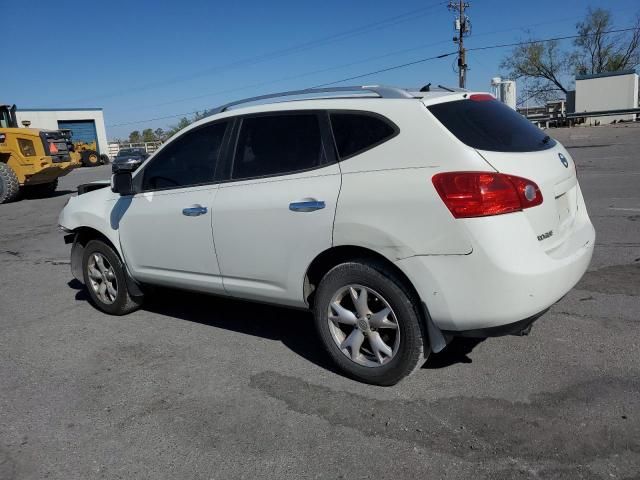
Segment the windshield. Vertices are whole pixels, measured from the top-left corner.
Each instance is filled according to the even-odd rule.
[[[12,126],[11,123],[11,119],[8,110],[4,108],[0,108],[0,128],[9,128]]]
[[[145,151],[142,149],[123,149],[118,152],[117,156],[121,157],[124,156],[139,156],[145,154]]]
[[[452,133],[461,141],[470,147],[482,150],[501,152],[529,152],[550,149],[557,143],[524,117],[506,105],[494,99],[488,95],[471,95],[470,99],[447,102],[429,106],[428,110]]]

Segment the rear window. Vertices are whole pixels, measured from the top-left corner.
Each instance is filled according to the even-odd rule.
[[[496,100],[473,100],[469,99],[442,103],[427,107],[437,119],[462,142],[471,147],[481,150],[501,152],[527,152],[545,150],[554,147],[557,143],[524,117],[506,105]]]
[[[331,113],[330,118],[337,149],[341,159],[345,159],[363,152],[380,144],[395,136],[398,132],[397,128],[386,119],[377,115],[365,113]]]

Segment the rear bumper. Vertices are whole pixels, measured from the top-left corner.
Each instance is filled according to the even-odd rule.
[[[504,327],[517,321],[516,330],[527,320],[536,318],[570,291],[584,274],[591,260],[595,239],[595,232],[582,203],[572,234],[558,249],[545,252],[521,213],[474,219],[466,224],[475,249],[468,255],[450,255],[416,256],[398,261],[397,265],[409,278],[428,307],[433,322],[444,333],[451,335],[479,335],[494,334],[504,328],[508,334],[511,327]]]
[[[546,309],[541,312],[523,320],[503,325],[479,329],[458,331],[442,331],[441,333],[446,336],[452,337],[452,336],[472,338],[483,338],[505,336],[509,335],[514,336],[523,336],[528,335],[534,322],[546,313],[549,309]]]

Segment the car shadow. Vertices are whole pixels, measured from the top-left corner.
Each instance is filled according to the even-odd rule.
[[[439,369],[448,367],[460,363],[468,364],[472,363],[472,359],[468,356],[476,346],[485,340],[484,338],[472,338],[456,337],[439,353],[435,355],[431,355],[422,368],[427,369]]]
[[[23,192],[21,192],[20,197],[21,199],[34,200],[43,200],[58,197],[78,192],[76,190],[57,190],[49,194],[45,195],[41,195],[34,192],[30,192],[26,190]]]
[[[163,288],[155,290],[145,301],[143,310],[209,326],[281,342],[292,351],[311,362],[335,373],[339,373],[330,361],[317,338],[312,316],[310,312],[251,302]]]
[[[297,354],[318,366],[340,375],[344,376],[333,364],[321,345],[314,327],[312,314],[306,311],[286,308],[271,305],[164,288],[155,288],[146,298],[142,310],[187,321],[280,342]],[[424,369],[440,369],[460,363],[472,363],[467,354],[484,339],[455,338],[443,351],[437,354],[432,354],[422,367]],[[67,285],[77,291],[75,298],[78,301],[90,301],[89,295],[81,282],[73,278]]]

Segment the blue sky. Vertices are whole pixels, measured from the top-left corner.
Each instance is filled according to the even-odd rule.
[[[209,108],[231,100],[276,91],[304,88],[455,50],[453,42],[453,15],[437,0],[406,0],[402,2],[325,0],[321,2],[282,0],[221,2],[200,0],[90,1],[69,0],[17,2],[4,1],[1,8],[3,25],[2,74],[0,78],[1,100],[24,108],[103,107],[109,138],[124,137],[133,129],[166,127],[177,122],[179,118],[160,118]],[[583,17],[588,6],[611,8],[617,27],[628,27],[640,7],[638,0],[548,0],[532,1],[474,0],[468,12],[474,28],[465,45],[472,47],[524,40],[528,28],[540,38],[575,34],[575,23]],[[389,84],[418,87],[427,83],[457,85],[453,56],[351,81],[344,84]],[[509,48],[469,53],[468,88],[488,91],[490,78],[500,73],[499,63]],[[64,21],[70,21],[69,28],[60,28]],[[128,125],[122,123],[146,121]]]

